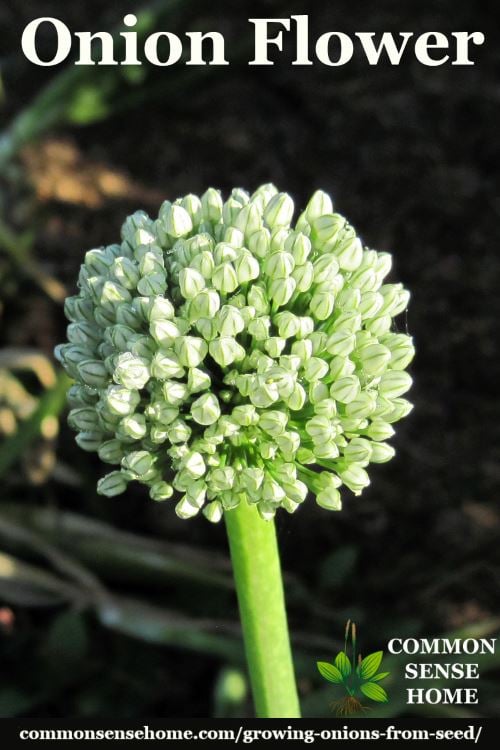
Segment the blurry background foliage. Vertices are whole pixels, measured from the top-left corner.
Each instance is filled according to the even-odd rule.
[[[474,68],[368,65],[354,62],[342,68],[291,68],[286,60],[264,72],[246,66],[247,17],[283,17],[305,9],[275,0],[238,4],[228,14],[222,3],[162,0],[138,10],[141,30],[219,30],[225,34],[230,68],[38,68],[26,62],[20,48],[21,29],[41,12],[34,0],[1,3],[0,278],[0,716],[246,716],[251,711],[223,528],[201,521],[181,522],[170,507],[153,504],[139,487],[112,501],[96,497],[95,481],[102,468],[94,457],[78,450],[65,423],[65,377],[53,364],[52,349],[63,337],[62,299],[72,291],[84,250],[116,240],[123,217],[138,207],[154,212],[165,197],[240,184],[252,189],[269,179],[294,195],[299,209],[316,186],[331,192],[369,245],[394,252],[397,277],[414,292],[406,325],[417,341],[413,416],[398,429],[398,459],[374,471],[372,486],[359,498],[349,498],[342,513],[328,518],[314,503],[305,503],[298,518],[281,513],[278,520],[299,681],[305,716],[329,716],[332,693],[316,671],[316,660],[330,660],[340,647],[346,618],[359,622],[364,654],[383,647],[390,636],[493,635],[498,632],[498,583],[500,572],[498,488],[499,365],[495,353],[499,318],[498,271],[498,54],[493,3],[380,1],[367,12],[362,3],[318,1],[310,11],[313,32],[483,29],[489,36]],[[131,3],[65,3],[47,0],[42,14],[62,18],[72,30],[116,29]],[[480,706],[439,708],[439,716],[495,716],[500,710],[498,655],[481,657]],[[387,657],[389,703],[373,710],[369,716],[406,715],[402,659]]]

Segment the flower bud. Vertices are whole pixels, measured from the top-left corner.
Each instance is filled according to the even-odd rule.
[[[86,385],[97,388],[103,388],[107,386],[109,382],[109,376],[103,361],[88,359],[79,362],[77,365],[78,374],[80,378]]]
[[[226,337],[234,337],[239,333],[243,331],[245,327],[244,321],[240,311],[231,305],[224,305],[217,314],[217,320],[218,326],[221,336]]]
[[[304,234],[300,232],[291,232],[286,239],[284,248],[286,252],[291,253],[295,262],[296,266],[301,266],[306,263],[311,252],[312,248],[310,239]]]
[[[333,356],[337,356],[345,358],[352,352],[355,346],[356,342],[355,336],[348,331],[344,331],[340,330],[335,332],[328,337],[326,344],[327,351]]]
[[[402,395],[403,394],[408,391],[412,384],[412,379],[408,372],[396,370],[387,370],[380,379],[379,388],[380,395],[388,399],[392,399]]]
[[[138,451],[133,451],[123,458],[121,464],[123,469],[135,477],[143,477],[147,475],[154,466],[156,459],[149,451],[140,450]]]
[[[374,419],[366,430],[366,435],[376,442],[381,442],[391,438],[395,433],[392,425],[385,421],[380,419]]]
[[[273,301],[273,307],[280,307],[286,305],[290,300],[296,288],[296,281],[291,277],[283,279],[275,279],[268,284],[268,292],[269,296]]]
[[[352,439],[345,448],[343,453],[345,461],[356,463],[360,465],[366,466],[371,459],[372,451],[372,444],[367,440],[360,437]]]
[[[360,383],[358,378],[354,375],[350,375],[343,377],[333,383],[330,388],[330,393],[331,397],[340,403],[347,404],[354,400],[358,395],[360,391]]]
[[[264,271],[270,279],[286,279],[292,272],[294,270],[295,264],[293,257],[290,253],[284,252],[274,252],[267,257],[264,263]]]
[[[376,403],[377,403],[375,394],[367,391],[361,391],[354,399],[345,405],[345,415],[354,419],[363,419],[373,414],[376,408]]]
[[[76,435],[75,441],[79,447],[87,452],[94,452],[98,450],[103,440],[103,433],[98,430],[93,430],[91,431],[83,431]]]
[[[205,220],[214,224],[220,221],[222,214],[223,201],[220,192],[220,191],[210,188],[201,196],[201,202],[202,218]]]
[[[241,253],[234,263],[234,266],[239,284],[246,284],[250,281],[257,279],[260,273],[260,267],[258,262],[254,256],[249,252]]]
[[[170,206],[162,218],[163,220],[165,231],[172,237],[177,238],[182,237],[190,233],[193,228],[193,223],[190,215],[182,206],[174,204]]]
[[[340,511],[342,508],[342,504],[340,492],[335,487],[331,487],[321,491],[316,495],[316,503],[325,510]]]
[[[289,226],[293,216],[294,208],[294,204],[292,199],[287,193],[278,193],[269,200],[264,211],[264,219],[268,227],[272,228],[284,226],[285,227]]]
[[[178,517],[184,520],[191,518],[198,514],[200,509],[195,505],[185,496],[177,503],[175,507],[175,511]]]
[[[202,219],[202,205],[200,199],[195,194],[189,194],[182,198],[180,204],[190,216],[193,225],[195,226],[199,225],[199,224]]]
[[[383,338],[382,343],[387,346],[390,352],[390,367],[394,370],[404,370],[410,363],[414,357],[415,351],[411,337],[401,334],[389,334]]]
[[[283,412],[275,410],[265,411],[260,417],[259,425],[262,430],[272,437],[276,437],[284,432],[288,420],[287,415]]]
[[[336,241],[341,231],[345,227],[345,218],[338,214],[329,213],[320,216],[310,221],[311,229],[311,239],[314,247],[320,251],[326,251],[330,248],[334,247]]]
[[[363,247],[359,238],[353,233],[353,235],[341,239],[340,242],[336,243],[334,250],[339,266],[343,271],[352,272],[356,271],[362,262],[363,254]]]
[[[135,440],[141,440],[147,433],[146,421],[143,414],[133,414],[123,418],[120,423],[120,431],[125,435]]]
[[[384,442],[372,442],[372,448],[370,460],[371,463],[383,463],[387,462],[393,458],[395,454],[395,449],[390,445]]]
[[[101,461],[112,464],[120,464],[124,454],[123,444],[118,439],[113,439],[103,442],[98,449],[98,454]]]
[[[221,337],[209,342],[209,352],[211,357],[222,367],[227,367],[235,361],[239,361],[245,358],[245,350],[241,345],[237,343],[235,339],[230,337]]]
[[[193,368],[198,366],[204,359],[208,351],[208,345],[203,339],[191,336],[181,336],[175,340],[174,349],[178,357],[179,362],[183,367]]]
[[[308,394],[309,400],[313,406],[323,400],[329,397],[329,393],[328,386],[324,383],[320,381],[314,381],[309,384]]]
[[[238,279],[233,265],[229,262],[225,262],[215,267],[212,277],[212,282],[214,287],[223,294],[230,294],[238,287]]]
[[[108,497],[113,497],[123,493],[127,487],[127,481],[123,474],[119,471],[113,471],[98,481],[97,486],[97,490],[98,494]]]
[[[365,374],[370,377],[379,377],[384,373],[391,358],[391,353],[386,347],[380,344],[374,343],[363,346],[357,350],[361,366]]]
[[[251,235],[248,241],[248,248],[250,251],[256,258],[263,259],[269,255],[271,243],[271,236],[269,230],[266,228],[262,228]]]
[[[329,365],[325,360],[313,356],[306,360],[303,368],[304,378],[309,382],[322,379],[329,372]]]
[[[317,320],[325,320],[329,318],[333,312],[335,300],[334,299],[334,295],[328,292],[316,292],[311,299],[309,307],[311,312]]]
[[[143,388],[151,377],[147,360],[140,358],[128,352],[118,355],[116,367],[113,378],[115,382],[129,389],[135,389],[139,390]]]
[[[205,288],[205,280],[202,274],[192,268],[183,268],[179,274],[179,284],[182,296],[187,300],[191,300]]]
[[[221,413],[219,403],[216,396],[211,393],[207,393],[198,398],[191,406],[191,414],[196,423],[203,425],[210,425],[216,422],[219,418]]]
[[[223,507],[219,501],[212,501],[205,506],[202,511],[203,515],[212,523],[218,523],[221,519],[223,515]]]
[[[173,489],[171,485],[164,481],[158,481],[153,484],[150,488],[149,494],[151,499],[158,502],[161,502],[170,498],[173,496]]]
[[[378,315],[366,321],[366,329],[376,337],[381,337],[385,334],[389,332],[392,324],[392,318],[388,315],[384,315],[376,314]]]

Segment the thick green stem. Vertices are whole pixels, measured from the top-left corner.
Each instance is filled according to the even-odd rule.
[[[255,506],[242,502],[236,508],[225,513],[225,517],[242,624],[246,655],[257,716],[264,718],[300,718],[300,712],[290,645],[278,548],[274,523],[262,520]]]

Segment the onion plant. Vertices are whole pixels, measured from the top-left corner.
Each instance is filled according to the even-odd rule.
[[[411,337],[394,331],[393,319],[407,308],[409,294],[401,284],[384,282],[391,268],[392,255],[365,248],[350,223],[333,208],[331,197],[317,190],[294,224],[293,198],[267,183],[251,194],[235,188],[225,201],[217,189],[164,202],[155,220],[139,210],[124,221],[119,243],[86,252],[78,280],[79,293],[66,300],[67,342],[57,347],[56,355],[75,382],[69,390],[69,421],[81,449],[97,452],[102,461],[117,467],[98,481],[98,493],[110,497],[122,494],[133,480],[148,487],[151,500],[171,502],[179,518],[190,519],[201,513],[209,521],[226,523],[256,714],[263,717],[295,717],[300,715],[290,646],[274,518],[281,509],[294,514],[309,495],[324,510],[339,511],[345,488],[358,496],[369,483],[368,464],[387,462],[395,453],[388,441],[394,434],[393,424],[408,414],[412,406],[403,396],[412,384],[406,369],[414,354]]]

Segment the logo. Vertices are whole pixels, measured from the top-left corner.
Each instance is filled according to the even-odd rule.
[[[379,651],[369,654],[363,658],[361,653],[357,654],[357,640],[356,625],[348,620],[345,630],[344,641],[344,650],[339,652],[332,663],[321,661],[317,662],[317,668],[324,679],[334,684],[342,687],[346,695],[333,703],[332,707],[338,716],[346,716],[370,710],[368,706],[362,705],[362,700],[366,698],[377,703],[386,703],[389,699],[386,690],[379,684],[391,673],[380,671],[383,657],[383,651]],[[348,655],[348,646],[350,640],[351,659]]]

